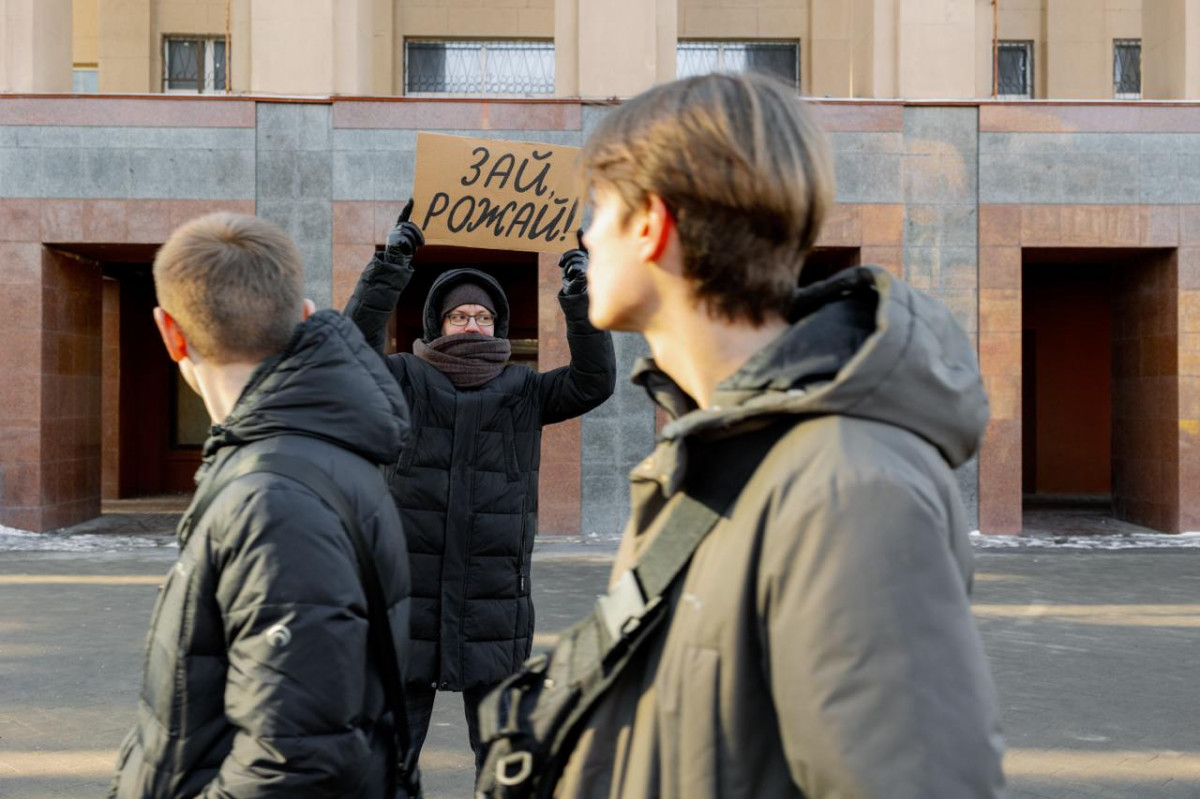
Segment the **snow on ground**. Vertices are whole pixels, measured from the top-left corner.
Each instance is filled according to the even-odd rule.
[[[989,536],[975,531],[970,536],[973,547],[983,551],[1010,550],[1117,551],[1124,550],[1165,550],[1200,549],[1200,531],[1173,535],[1158,534],[1100,535],[1090,536],[1062,535]],[[49,552],[74,553],[119,552],[133,550],[175,549],[178,545],[173,534],[71,533],[67,532],[33,533],[0,526],[0,552]],[[620,536],[593,534],[580,536],[564,537],[549,536],[539,541],[538,554],[544,557],[604,554],[615,550]]]
[[[177,549],[178,545],[173,533],[143,533],[139,534],[68,532],[34,533],[0,526],[0,552],[43,552],[76,553],[119,552],[132,550]],[[566,557],[604,555],[616,551],[620,536],[593,534],[578,536],[549,536],[539,541],[539,556]]]
[[[1082,536],[1029,535],[1023,536],[983,535],[976,530],[970,534],[974,548],[981,550],[1030,549],[1056,549],[1080,551],[1157,550],[1200,549],[1200,532],[1189,532],[1173,535],[1147,533],[1143,534]]]
[[[152,549],[177,548],[177,543],[173,535],[70,534],[58,533],[33,533],[0,526],[0,552],[66,552],[81,553],[126,551],[138,549]]]

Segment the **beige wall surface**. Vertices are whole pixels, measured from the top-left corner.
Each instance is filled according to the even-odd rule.
[[[333,41],[335,0],[253,0],[251,7],[249,48],[251,61],[249,90],[253,93],[280,94],[332,94],[334,90],[334,52]]]
[[[152,37],[152,0],[99,0],[99,91],[104,93],[141,92],[161,91],[161,80],[155,80],[156,47]]]
[[[0,0],[0,92],[69,92],[71,88],[72,48],[72,11],[70,0]]]
[[[898,90],[900,97],[943,98],[971,98],[975,91],[975,36],[976,0],[903,0],[899,17]]]
[[[395,12],[398,33],[404,37],[550,38],[554,36],[555,0],[396,0]]]
[[[1105,0],[1055,0],[1046,6],[1046,57],[1044,61],[1047,96],[1057,98],[1081,98],[1096,99],[1111,96],[1111,63],[1106,63],[1106,52],[1111,59],[1111,42],[1105,43]]]
[[[99,0],[72,0],[73,14],[73,63],[77,66],[93,66],[99,64]]]
[[[757,0],[753,3],[742,0],[677,0],[679,38],[735,38],[798,39],[806,36],[809,0]],[[830,0],[814,0],[814,2],[827,2]]]
[[[677,28],[677,0],[559,0],[555,11],[572,15],[577,20],[575,41],[568,41],[565,56],[573,49],[577,55],[577,87],[569,94],[586,98],[630,97],[674,75]],[[572,88],[564,83],[559,87],[567,93]],[[562,61],[556,54],[556,73]]]
[[[1143,99],[1200,99],[1200,54],[1196,36],[1200,34],[1200,0],[1143,0],[1142,22],[1143,26]]]
[[[810,0],[809,13],[809,41],[802,44],[802,54],[807,48],[807,55],[802,55],[808,77],[802,84],[802,90],[815,97],[847,97],[852,95],[855,16],[855,3],[841,0]]]

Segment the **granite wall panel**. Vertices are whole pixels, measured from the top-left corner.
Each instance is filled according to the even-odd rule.
[[[256,213],[278,225],[295,240],[305,264],[308,294],[321,309],[332,306],[333,258],[332,214],[333,174],[331,107],[323,104],[263,103],[257,105],[255,195]]]

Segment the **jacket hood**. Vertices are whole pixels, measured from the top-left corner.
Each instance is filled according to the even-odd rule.
[[[678,417],[663,429],[664,440],[682,440],[694,435],[718,436],[733,432],[745,425],[792,415],[843,415],[873,420],[904,428],[933,444],[952,467],[958,467],[976,453],[989,416],[987,400],[971,340],[944,305],[877,267],[858,267],[798,291],[793,304],[789,329],[718,386],[711,409],[697,409],[695,403],[649,360],[640,363],[633,376],[669,414]]]
[[[370,348],[352,322],[335,311],[327,310],[316,313],[298,327],[285,350],[260,364],[226,421],[214,427],[203,451],[207,462],[224,447],[243,444],[280,435],[303,435],[330,441],[377,464],[395,463],[408,432],[407,407],[399,387],[380,356]]]
[[[474,283],[485,289],[495,302],[496,324],[494,334],[496,338],[507,338],[509,330],[510,316],[510,307],[505,293],[499,283],[492,277],[480,271],[472,269],[455,269],[440,275],[434,282],[429,291],[424,308],[424,341],[428,343],[442,336],[442,323],[440,311],[443,299],[450,289],[463,283]]]

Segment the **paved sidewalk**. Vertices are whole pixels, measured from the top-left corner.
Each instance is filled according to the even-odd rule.
[[[980,552],[975,608],[1000,691],[1010,751],[1007,765],[1014,799],[1177,799],[1200,796],[1200,698],[1196,674],[1200,644],[1200,550],[1150,552]],[[140,677],[142,645],[157,584],[175,556],[168,537],[93,537],[67,541],[80,551],[5,551],[0,558],[0,797],[30,799],[102,796],[119,740],[132,722]],[[605,581],[612,542],[575,542],[542,547],[533,567],[541,646],[585,612]],[[461,701],[457,695],[440,696],[423,760],[429,799],[469,798],[472,777]]]

